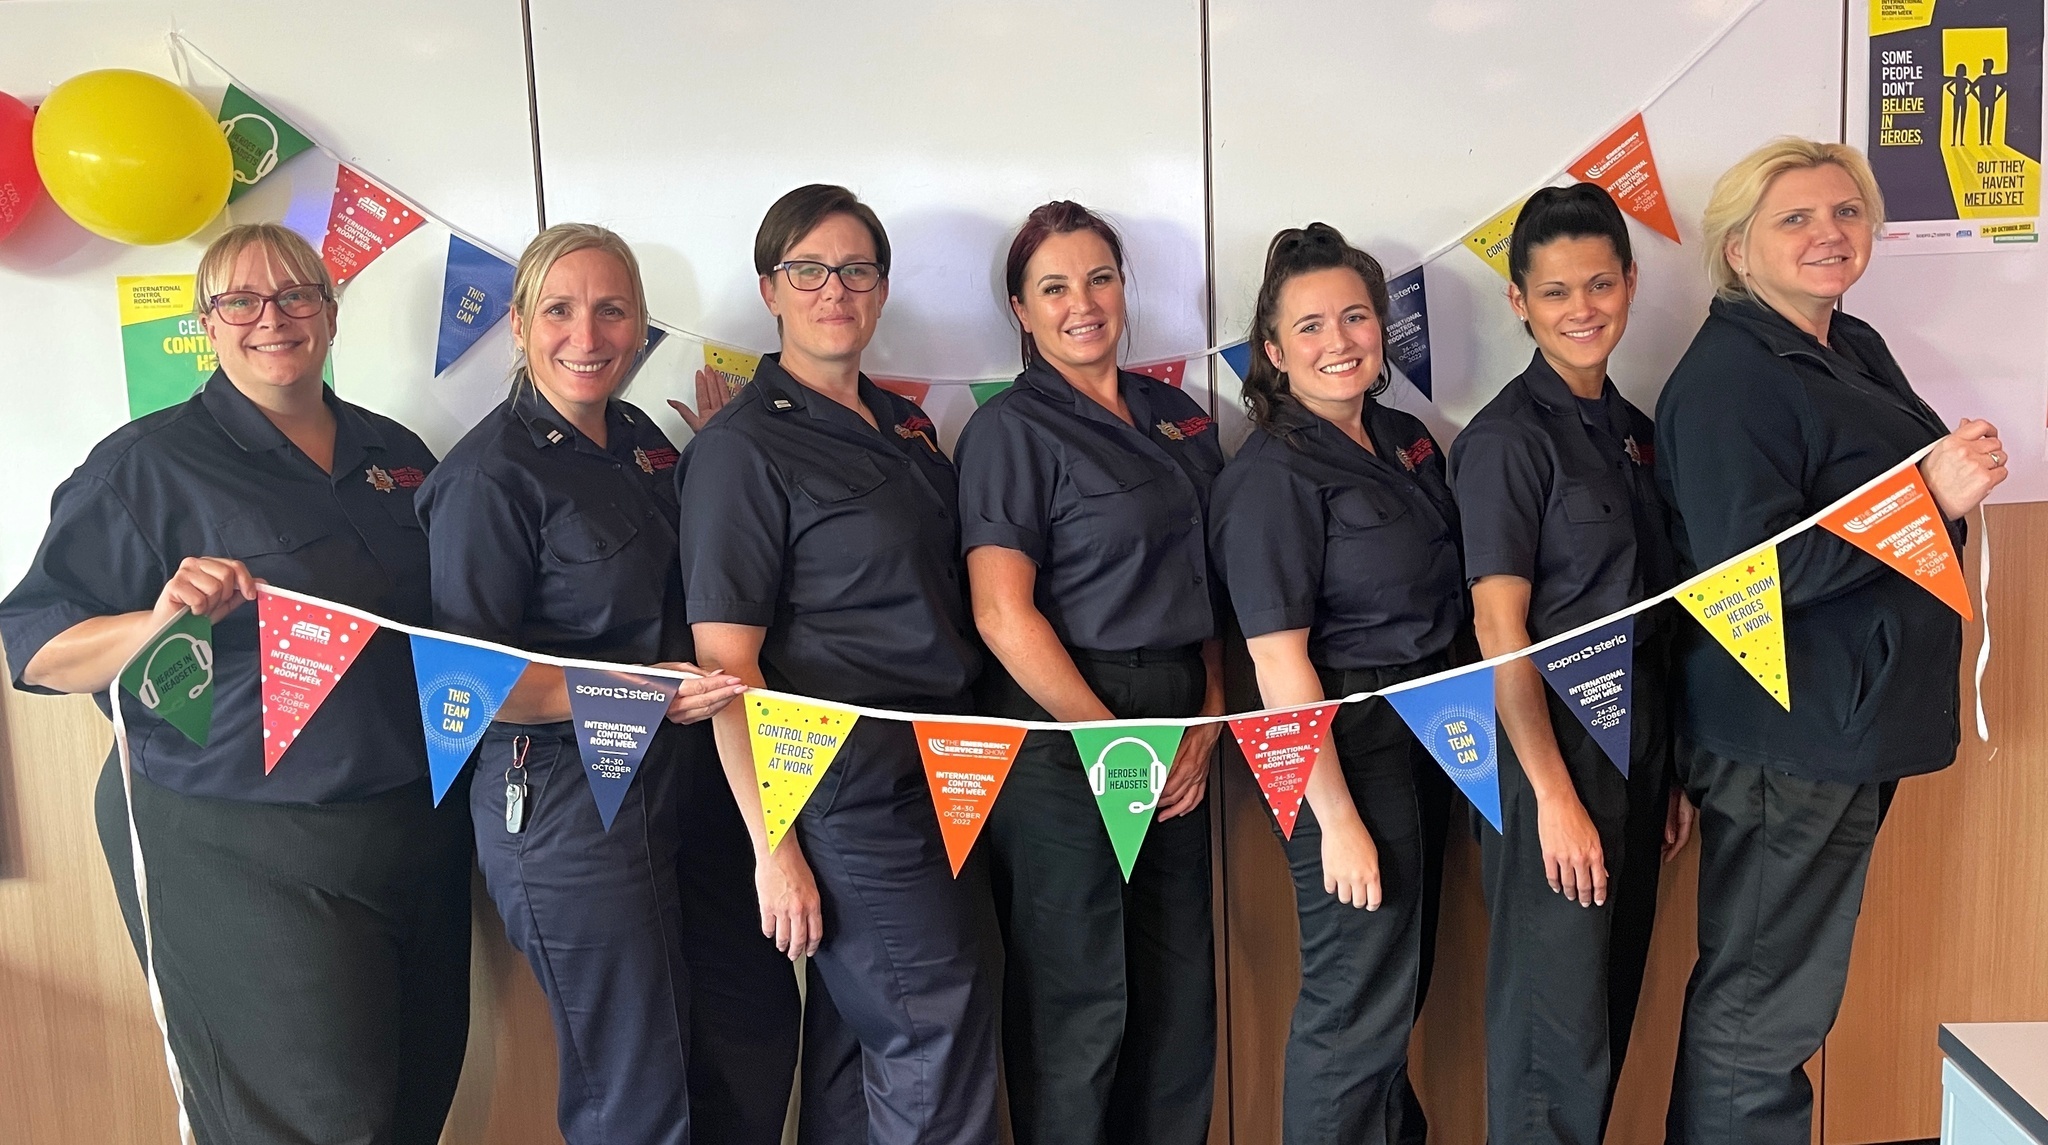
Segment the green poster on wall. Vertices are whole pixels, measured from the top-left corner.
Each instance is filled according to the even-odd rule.
[[[214,349],[194,308],[194,275],[120,276],[117,285],[130,418],[135,418],[186,401],[206,380],[217,366]]]

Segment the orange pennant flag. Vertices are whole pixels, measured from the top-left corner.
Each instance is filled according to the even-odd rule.
[[[1822,519],[1821,525],[1921,585],[1968,620],[1974,618],[1960,562],[1937,505],[1916,466],[1910,466],[1848,505]]]
[[[1597,184],[1609,193],[1627,214],[1676,242],[1681,241],[1661,182],[1642,118],[1639,112],[1573,164],[1570,170],[1576,178]]]
[[[998,725],[914,721],[914,728],[953,873],[957,877],[974,844],[1027,732],[1021,728]]]

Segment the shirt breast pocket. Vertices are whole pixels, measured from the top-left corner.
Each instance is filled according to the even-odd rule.
[[[1628,496],[1623,492],[1602,489],[1586,483],[1567,482],[1560,491],[1565,520],[1575,526],[1594,527],[1605,526],[1626,519],[1629,511]]]
[[[869,456],[855,455],[834,471],[811,470],[798,473],[793,481],[802,495],[792,509],[796,511],[791,524],[798,544],[812,554],[836,554],[839,560],[895,548],[915,538],[918,525],[901,496],[891,496],[887,488],[888,474]]]
[[[566,515],[543,527],[542,538],[549,553],[563,565],[585,565],[612,559],[630,546],[638,532],[637,527],[614,509],[607,507],[583,510]]]
[[[222,555],[242,562],[254,576],[288,587],[309,586],[313,579],[308,573],[320,563],[314,559],[318,547],[328,536],[327,532],[298,523],[283,525],[262,517],[244,516],[223,522],[217,528]]]
[[[1156,543],[1163,533],[1177,534],[1190,526],[1169,503],[1174,489],[1158,472],[1133,460],[1116,459],[1107,464],[1092,458],[1074,458],[1066,473],[1075,498],[1065,514],[1056,513],[1054,522],[1082,546],[1100,553],[1122,553],[1137,547],[1149,537]]]
[[[1398,497],[1374,494],[1362,489],[1348,489],[1339,492],[1328,501],[1331,522],[1336,533],[1351,534],[1382,528],[1394,523],[1407,514],[1408,506]]]

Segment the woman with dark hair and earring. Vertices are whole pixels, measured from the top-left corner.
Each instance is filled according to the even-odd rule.
[[[1223,461],[1212,420],[1178,388],[1116,367],[1126,316],[1122,246],[1110,224],[1076,203],[1060,201],[1034,209],[1011,245],[1005,270],[1009,304],[1021,326],[1025,366],[1013,385],[976,411],[959,438],[962,528],[976,624],[995,659],[983,689],[983,712],[1014,718],[1069,721],[1222,715],[1224,700],[1204,532],[1208,489]],[[1029,732],[983,834],[1006,951],[1003,1037],[1013,1131],[1020,1145],[1119,1142],[1189,1145],[1207,1140],[1212,1094],[1215,1022],[1207,817],[1190,813],[1201,807],[1220,722],[1188,728],[1157,796],[1156,816],[1126,884],[1073,739],[1064,732]]]
[[[1667,795],[1671,762],[1667,619],[1654,611],[1637,616],[1632,645],[1629,759],[1611,761],[1526,657],[1496,669],[1502,831],[1481,830],[1482,874],[1491,919],[1486,1005],[1489,1137],[1495,1142],[1598,1144],[1604,1133],[1634,1014],[1654,918],[1658,865],[1684,845],[1691,807]],[[1511,236],[1509,301],[1537,345],[1530,365],[1472,420],[1453,447],[1450,476],[1462,511],[1465,558],[1481,652],[1501,656],[1622,609],[1675,584],[1677,559],[1653,476],[1652,421],[1623,398],[1607,376],[1609,358],[1625,330],[1637,279],[1626,224],[1612,197],[1592,183],[1540,190],[1524,205]]]
[[[753,380],[706,424],[685,450],[680,479],[686,604],[701,661],[748,683],[821,699],[910,712],[966,713],[982,657],[972,634],[960,561],[954,470],[915,403],[876,386],[859,368],[887,297],[892,250],[876,213],[844,187],[811,184],[783,195],[764,216],[753,250],[761,297],[780,327],[781,351],[763,357]],[[986,1145],[996,1139],[996,1007],[987,892],[977,863],[953,877],[910,721],[859,719],[780,844],[770,851],[744,705],[733,705],[715,724],[725,774],[754,844],[760,926],[791,959],[809,955],[800,1136],[807,1144]]]
[[[1388,686],[1448,668],[1467,617],[1457,511],[1437,444],[1418,420],[1374,400],[1385,388],[1386,279],[1379,263],[1324,223],[1280,231],[1270,244],[1251,326],[1256,346],[1243,394],[1255,430],[1215,483],[1210,523],[1211,550],[1247,640],[1265,707],[1292,707]],[[1282,1132],[1287,1143],[1420,1143],[1427,1137],[1406,1071],[1422,955],[1425,837],[1416,776],[1437,766],[1390,705],[1378,698],[1341,708],[1306,785],[1306,803],[1283,844],[1294,877],[1301,931],[1302,980],[1286,1054]]]

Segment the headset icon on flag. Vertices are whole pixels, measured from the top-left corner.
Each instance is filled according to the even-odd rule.
[[[1141,814],[1156,807],[1168,776],[1168,766],[1160,758],[1151,744],[1137,737],[1125,736],[1109,741],[1101,750],[1096,761],[1088,770],[1088,776],[1093,794],[1098,798],[1107,793],[1106,758],[1116,748],[1125,744],[1134,744],[1143,748],[1150,758],[1149,787],[1152,798],[1149,803],[1133,801],[1128,808],[1130,814]]]
[[[167,648],[180,641],[190,645],[192,655],[205,676],[186,693],[188,700],[197,700],[213,682],[213,657],[210,643],[184,632],[172,634],[152,650],[144,665],[142,682],[136,694],[147,708],[153,711],[159,707],[162,698],[150,673],[156,659]]]
[[[238,123],[244,120],[254,120],[270,132],[271,141],[262,157],[258,161],[255,170],[246,177],[238,168],[233,175],[234,181],[249,185],[253,185],[272,171],[278,162],[281,137],[275,125],[267,118],[253,112],[244,112],[220,124],[225,136],[232,136]]]

